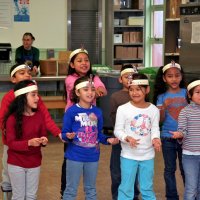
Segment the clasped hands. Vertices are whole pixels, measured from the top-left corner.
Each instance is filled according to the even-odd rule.
[[[45,146],[48,142],[48,141],[47,137],[43,136],[39,138],[33,138],[29,140],[28,141],[28,146],[33,146],[38,147],[36,146],[44,145]]]

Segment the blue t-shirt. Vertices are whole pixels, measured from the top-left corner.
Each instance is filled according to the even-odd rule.
[[[166,92],[158,96],[157,102],[157,106],[165,106],[165,118],[162,125],[161,137],[170,137],[173,135],[168,131],[176,131],[178,127],[178,117],[181,110],[183,108],[188,104],[186,98],[187,93],[186,89],[181,88],[179,92],[178,93],[174,93]]]
[[[102,111],[98,108],[96,106],[92,106],[88,109],[83,108],[81,107],[77,104],[76,104],[72,106],[65,112],[63,120],[62,137],[63,140],[68,141],[68,143],[67,148],[65,153],[65,157],[70,160],[85,162],[95,162],[99,160],[100,151],[99,148],[99,142],[103,143],[104,144],[108,144],[107,139],[108,137],[103,134],[102,135],[103,121]],[[75,132],[75,137],[71,140],[69,140],[66,136],[66,132],[72,133],[70,132]]]

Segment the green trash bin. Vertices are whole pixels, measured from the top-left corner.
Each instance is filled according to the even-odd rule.
[[[154,85],[157,72],[159,68],[160,67],[145,67],[147,68],[139,69],[138,71],[139,73],[144,74],[148,77],[150,86],[150,91],[149,98],[150,102],[153,102],[154,89]]]

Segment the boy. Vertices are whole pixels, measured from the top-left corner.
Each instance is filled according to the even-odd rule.
[[[128,91],[129,86],[128,85],[129,80],[129,76],[133,74],[133,73],[137,73],[137,70],[131,65],[123,65],[121,69],[120,74],[119,81],[122,85],[122,89],[112,94],[110,98],[110,113],[111,121],[114,128],[117,109],[120,105],[127,103],[130,99]],[[110,162],[111,184],[111,186],[112,200],[117,200],[118,194],[118,188],[121,182],[121,174],[120,163],[121,143],[112,146],[112,148]],[[137,200],[139,195],[139,191],[137,187],[137,184],[135,184],[135,195],[134,200]]]
[[[14,99],[15,98],[13,89],[12,89],[7,93],[6,93],[2,99],[1,103],[0,112],[0,128],[2,132],[3,151],[2,163],[3,163],[2,175],[2,179],[1,188],[3,192],[11,192],[12,190],[10,181],[7,170],[7,153],[8,147],[7,147],[5,135],[3,134],[4,132],[3,122],[4,116],[7,112],[9,106]],[[16,84],[21,81],[26,80],[30,80],[32,79],[31,72],[31,68],[28,66],[24,64],[16,64],[10,68],[10,74],[11,82],[15,84]],[[52,119],[46,107],[42,101],[39,97],[38,108],[40,110],[41,110],[44,116],[46,126],[47,130],[51,132],[54,136],[59,136],[61,139],[61,132],[60,130]]]

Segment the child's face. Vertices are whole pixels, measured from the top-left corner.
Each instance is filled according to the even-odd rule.
[[[181,86],[179,86],[182,79],[182,75],[180,70],[174,67],[171,68],[167,70],[166,71],[164,76],[163,74],[163,79],[171,89],[177,89]]]
[[[129,79],[128,79],[130,75],[134,74],[129,72],[124,74],[119,78],[119,82],[123,85],[123,88],[128,90],[129,86],[128,83]]]
[[[195,87],[193,91],[193,96],[192,94],[191,100],[197,104],[200,105],[200,85],[199,85]]]
[[[74,58],[74,63],[72,63],[71,61],[70,66],[75,69],[76,73],[77,73],[81,76],[85,76],[90,69],[90,62],[87,54],[83,53],[79,53],[78,55],[77,53],[75,60]]]
[[[39,96],[38,95],[38,91],[34,91],[27,93],[27,108],[28,110],[35,109],[37,108],[38,104]]]
[[[32,78],[30,69],[26,68],[25,69],[21,69],[17,71],[11,79],[12,82],[16,84],[17,83],[24,80],[31,80]]]
[[[135,103],[141,103],[145,102],[145,98],[147,94],[148,94],[150,90],[149,86],[146,88],[142,86],[135,85],[131,85],[129,88],[129,93],[131,100]]]
[[[95,88],[93,85],[92,87],[90,86],[86,87],[84,87],[79,89],[79,90],[76,91],[76,94],[79,98],[79,103],[85,105],[91,105],[91,104],[95,98]]]

